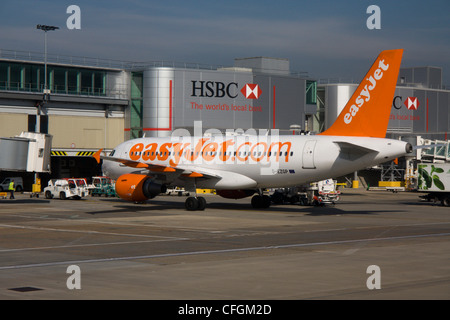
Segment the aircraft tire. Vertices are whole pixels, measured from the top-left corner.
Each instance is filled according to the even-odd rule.
[[[206,205],[206,201],[204,197],[197,197],[198,205],[197,210],[203,211],[204,209],[205,211]]]
[[[271,198],[268,196],[267,195],[263,195],[262,198],[262,208],[269,208],[271,204]]]
[[[251,200],[251,204],[253,208],[257,209],[262,207],[262,197],[258,195],[254,195],[256,196],[253,196]]]
[[[262,196],[258,195],[254,195],[256,196],[253,196],[251,201],[252,207],[256,209],[263,208],[267,208],[269,207],[271,203],[271,199],[270,197],[266,195]]]
[[[198,209],[199,206],[198,199],[194,197],[188,197],[185,202],[185,206],[186,210],[190,211],[194,211]]]

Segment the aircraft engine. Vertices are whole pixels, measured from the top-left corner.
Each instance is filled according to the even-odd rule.
[[[256,190],[246,189],[242,189],[238,190],[216,190],[216,194],[222,197],[230,199],[239,199],[251,196],[255,193]]]
[[[117,180],[115,185],[116,191],[120,198],[131,201],[140,202],[149,199],[153,198],[159,194],[166,192],[167,189],[165,185],[159,184],[152,181],[150,177],[146,175],[136,174],[125,174],[120,176]]]

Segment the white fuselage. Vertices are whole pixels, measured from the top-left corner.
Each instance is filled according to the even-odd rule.
[[[406,155],[407,143],[403,141],[379,138],[311,135],[267,136],[232,136],[192,137],[142,138],[124,142],[115,149],[111,156],[118,158],[180,169],[187,173],[196,172],[209,175],[209,179],[195,179],[198,188],[233,189],[287,187],[340,176]],[[134,168],[112,161],[104,160],[102,170],[108,176],[116,180],[121,174],[132,173],[148,174],[158,180],[158,175],[143,169]],[[186,180],[180,178],[180,172],[165,174],[162,183],[182,186]]]

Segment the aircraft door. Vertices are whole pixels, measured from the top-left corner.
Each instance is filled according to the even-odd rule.
[[[302,167],[305,169],[315,169],[314,156],[314,151],[317,141],[318,140],[307,140],[305,144],[303,150],[303,154],[302,159],[303,163]]]

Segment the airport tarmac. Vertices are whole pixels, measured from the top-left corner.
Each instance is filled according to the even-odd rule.
[[[341,200],[333,207],[306,207],[295,205],[279,205],[261,210],[251,209],[250,199],[230,200],[207,194],[207,210],[190,212],[184,209],[184,197],[160,196],[145,204],[133,204],[114,198],[88,198],[77,200],[31,198],[26,194],[16,194],[16,200],[0,199],[0,300],[38,299],[173,299],[177,300],[216,299],[296,300],[301,299],[450,299],[450,208],[419,201],[417,193],[402,192],[394,194],[386,191],[368,191],[360,189],[343,189]],[[78,270],[68,272],[69,266],[78,266]],[[78,283],[82,289],[68,289]]]

